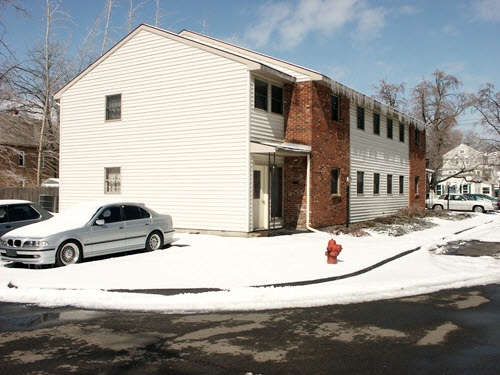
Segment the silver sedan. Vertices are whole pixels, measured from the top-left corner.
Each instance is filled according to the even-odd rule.
[[[142,204],[125,202],[116,203],[90,202],[83,202],[68,209],[48,220],[26,226],[7,233],[0,240],[0,255],[2,260],[36,265],[51,264],[63,266],[80,262],[83,258],[87,258],[119,252],[142,249],[153,251],[169,245],[173,242],[174,230],[171,216],[157,213]]]

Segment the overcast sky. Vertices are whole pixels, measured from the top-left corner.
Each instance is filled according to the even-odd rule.
[[[188,29],[221,39],[315,70],[368,95],[374,94],[373,86],[383,79],[391,83],[405,83],[410,89],[424,77],[430,79],[433,72],[438,69],[457,76],[463,82],[465,91],[476,92],[481,85],[490,82],[500,91],[500,0],[274,0],[160,0],[162,16],[159,26],[173,32]],[[4,38],[20,58],[26,48],[43,39],[44,23],[41,0],[25,0],[24,4],[32,14],[30,18],[20,17],[11,10],[2,10],[2,21],[6,28]],[[92,25],[104,12],[105,0],[62,0],[62,8],[72,19],[63,27],[56,29],[57,36],[63,38],[71,37],[75,46],[79,44]],[[117,42],[127,34],[127,16],[130,0],[116,0],[112,13],[111,42]],[[134,28],[141,23],[155,25],[155,0],[133,0],[134,6],[141,4],[133,20]]]

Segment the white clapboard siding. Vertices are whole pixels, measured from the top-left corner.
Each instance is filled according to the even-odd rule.
[[[365,130],[357,129],[357,107],[356,103],[351,103],[350,110],[351,167],[350,206],[350,220],[353,222],[371,219],[376,217],[390,214],[408,205],[409,162],[408,127],[405,125],[405,143],[399,141],[399,122],[394,118],[393,125],[393,139],[387,138],[386,117],[381,114],[380,125],[380,135],[374,135],[373,130],[373,111],[365,108]],[[357,195],[357,171],[364,171],[364,194]],[[373,179],[374,173],[380,173],[380,187],[379,194],[373,194]],[[387,174],[393,174],[392,194],[387,194]],[[399,176],[404,176],[404,194],[399,194]]]
[[[192,228],[209,230],[248,231],[250,226],[248,213],[250,202],[249,107],[250,76],[246,65],[182,43],[177,40],[143,30],[129,40],[65,91],[61,99],[61,120],[60,205],[63,209],[76,202],[86,199],[116,198],[142,201],[158,211],[172,214],[175,228]],[[104,167],[121,167],[121,195],[104,194]],[[118,121],[105,121],[105,95],[122,94],[122,118]]]

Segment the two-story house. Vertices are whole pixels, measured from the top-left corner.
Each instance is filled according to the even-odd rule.
[[[440,171],[440,179],[442,182],[436,186],[436,194],[457,193],[465,193],[486,194],[492,196],[497,195],[500,182],[500,158],[498,152],[490,152],[486,153],[476,150],[465,144],[461,144],[443,155],[443,165]]]
[[[80,200],[110,198],[139,200],[158,210],[172,213],[176,229],[233,234],[241,234],[281,227],[299,227],[316,228],[364,220],[392,213],[409,205],[425,206],[425,130],[423,123],[341,84],[318,72],[187,30],[177,34],[142,24],[56,94],[61,110],[60,205],[62,209]]]

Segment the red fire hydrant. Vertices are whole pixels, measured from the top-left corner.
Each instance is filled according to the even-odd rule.
[[[337,244],[335,240],[331,239],[330,239],[327,246],[327,252],[326,250],[325,254],[327,257],[327,263],[330,264],[337,264],[337,257],[341,251],[343,247],[339,244]]]

